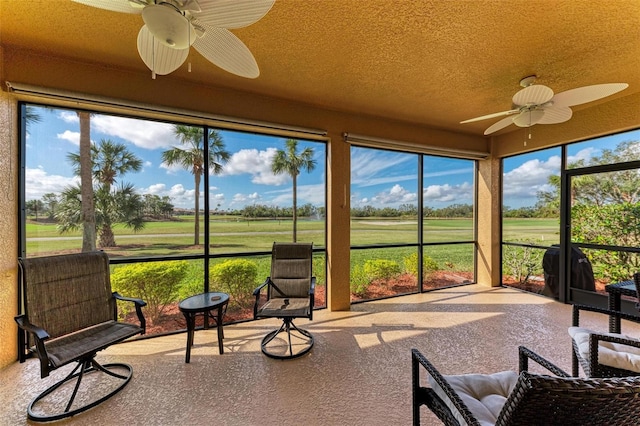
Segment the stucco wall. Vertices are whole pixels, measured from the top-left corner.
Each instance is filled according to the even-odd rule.
[[[16,360],[17,350],[17,327],[13,318],[17,312],[17,288],[16,284],[17,264],[17,191],[18,161],[16,137],[16,116],[15,103],[10,95],[0,90],[0,369]],[[2,76],[2,48],[0,48],[0,80]]]

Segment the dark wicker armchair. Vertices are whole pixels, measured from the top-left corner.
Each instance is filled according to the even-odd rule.
[[[128,364],[114,363],[101,365],[95,359],[96,353],[115,343],[145,332],[145,321],[141,308],[146,303],[138,299],[125,298],[111,291],[108,256],[103,251],[77,254],[19,259],[20,283],[25,313],[14,318],[19,326],[19,354],[21,363],[34,352],[40,360],[41,378],[47,377],[51,371],[71,363],[77,363],[76,367],[63,379],[49,387],[30,403],[27,410],[28,418],[37,421],[52,421],[72,416],[95,406],[119,392],[131,379],[132,369]],[[116,299],[135,303],[140,326],[117,321]]]
[[[584,310],[634,322],[640,322],[639,316],[592,306],[574,305],[573,310],[572,326],[568,330],[572,340],[572,374],[578,377],[580,365],[587,377],[622,377],[640,375],[640,339],[633,338],[622,334],[595,331],[587,328],[580,327],[580,312]],[[635,273],[634,278],[636,289],[640,288],[640,273]]]
[[[521,345],[519,349],[520,363],[520,374],[511,371],[487,375],[444,376],[415,348],[412,352],[413,425],[420,425],[420,407],[425,404],[445,425],[570,425],[624,425],[637,424],[640,414],[640,377],[587,379],[571,377],[555,365]],[[528,373],[528,370],[528,360],[533,360],[556,376]],[[420,372],[423,367],[428,374],[429,388],[421,385]]]
[[[306,318],[312,321],[314,302],[315,278],[312,274],[313,249],[311,243],[274,243],[272,250],[271,275],[266,278],[265,282],[254,290],[255,301],[254,308],[254,318],[278,318],[283,320],[282,325],[277,329],[269,333],[262,339],[261,346],[262,352],[267,356],[278,359],[296,358],[305,354],[311,349],[314,343],[314,338],[309,332],[296,326],[292,321],[296,318]],[[287,340],[276,339],[279,334],[285,332]]]

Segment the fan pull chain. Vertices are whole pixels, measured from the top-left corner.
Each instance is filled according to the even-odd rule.
[[[531,127],[529,127],[528,130],[528,139],[531,140]],[[527,138],[525,138],[524,142],[524,146],[527,146]],[[527,132],[527,130],[524,131]]]
[[[152,79],[156,79],[155,65],[155,61],[156,55],[155,57],[156,49],[155,50],[156,43],[155,36],[152,36],[152,42],[153,40],[152,49],[152,74]]]
[[[189,49],[191,49],[191,37],[190,39],[191,33],[191,24],[188,20],[187,22],[187,29],[189,45]],[[188,72],[191,73],[191,63],[189,60],[188,65]]]

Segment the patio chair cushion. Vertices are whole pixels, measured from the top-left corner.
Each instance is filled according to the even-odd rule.
[[[612,342],[602,341],[598,341],[598,363],[604,365],[625,370],[640,372],[640,348]],[[592,334],[598,334],[638,341],[638,339],[620,334],[608,333],[599,333],[586,328],[578,327],[569,327],[568,331],[571,338],[575,341],[581,356],[585,359],[589,359],[589,336]]]
[[[444,375],[445,379],[482,425],[494,425],[509,395],[515,386],[519,376],[516,372],[510,371],[497,372],[499,373],[488,374]],[[461,425],[466,425],[465,421],[441,387],[429,375],[428,380],[431,387],[449,408]]]

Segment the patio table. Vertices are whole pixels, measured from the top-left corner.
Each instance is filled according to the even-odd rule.
[[[215,292],[209,292],[192,296],[180,302],[179,307],[180,311],[184,314],[187,324],[187,345],[185,362],[190,363],[190,354],[194,339],[195,323],[196,316],[201,313],[204,317],[204,329],[208,329],[208,319],[213,318],[216,322],[218,338],[219,353],[223,355],[223,317],[229,301],[229,296],[227,293]],[[216,315],[211,313],[216,309]]]
[[[621,296],[625,295],[626,296],[638,297],[636,290],[635,284],[633,280],[628,280],[605,286],[605,289],[608,294],[608,309],[611,310],[620,311],[621,307]],[[620,333],[621,327],[621,321],[619,317],[613,316],[609,316],[609,333]]]

